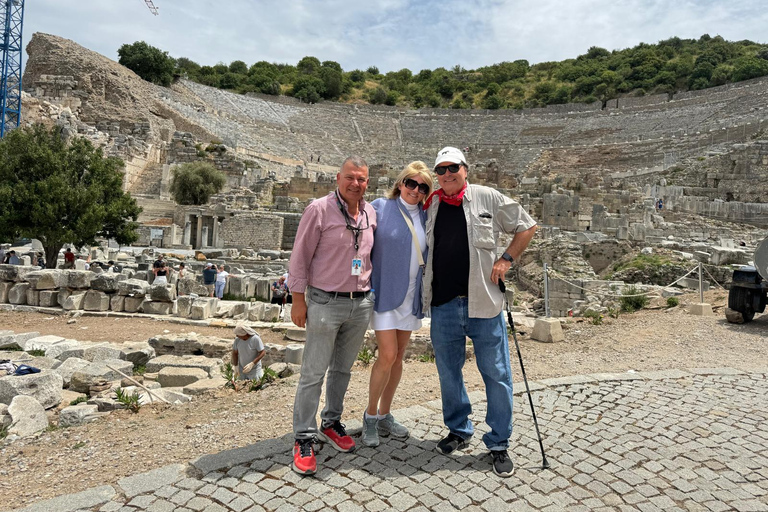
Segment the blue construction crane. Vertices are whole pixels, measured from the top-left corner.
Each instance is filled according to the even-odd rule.
[[[22,32],[24,12],[24,0],[0,0],[2,7],[2,36],[1,49],[2,53],[0,85],[0,139],[4,136],[7,130],[11,130],[19,125],[21,118],[22,57]]]

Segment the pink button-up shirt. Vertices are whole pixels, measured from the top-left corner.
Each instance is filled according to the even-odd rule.
[[[363,229],[358,238],[359,250],[354,250],[354,233],[347,228],[345,218],[339,207],[335,191],[322,198],[315,200],[306,207],[301,218],[297,232],[289,266],[288,288],[294,293],[305,293],[307,285],[329,292],[353,292],[370,290],[371,264],[370,254],[372,249],[376,224],[376,214],[371,205],[362,200],[359,206],[357,221],[350,215],[351,224]],[[352,275],[352,261],[358,255],[362,262],[361,275]],[[347,205],[339,195],[340,200],[349,215]]]

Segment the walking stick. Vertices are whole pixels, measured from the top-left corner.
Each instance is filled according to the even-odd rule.
[[[546,457],[535,411],[532,397],[528,383],[527,378],[519,345],[516,334],[516,330],[510,308],[509,301],[506,296],[506,288],[503,280],[500,276],[498,283],[500,289],[504,296],[505,303],[508,322],[510,326],[518,357],[529,401],[533,419],[542,457],[542,469],[548,469],[550,465]]]

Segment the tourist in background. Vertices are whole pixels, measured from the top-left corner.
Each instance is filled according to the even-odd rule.
[[[277,281],[273,282],[271,288],[272,295],[271,298],[271,304],[278,304],[282,307],[286,302],[287,295],[288,289],[286,282],[286,278],[284,276],[280,276]]]
[[[161,261],[159,267],[154,269],[155,274],[155,278],[152,284],[155,285],[168,285],[168,279],[172,270],[170,267],[166,266],[165,262]]]
[[[371,281],[376,294],[372,323],[378,345],[377,358],[371,371],[368,406],[363,418],[362,443],[368,446],[378,446],[379,436],[406,439],[409,435],[408,429],[395,420],[390,411],[394,395],[402,375],[404,354],[412,332],[421,327],[422,309],[422,280],[427,254],[425,227],[426,215],[421,205],[431,191],[432,179],[429,169],[424,162],[416,161],[411,163],[400,173],[386,198],[377,199],[371,203],[377,214],[377,226],[372,257],[373,271]]]
[[[64,255],[64,260],[63,269],[73,269],[75,266],[75,262],[76,258],[74,253],[72,252],[71,248],[67,248]]]
[[[226,271],[223,264],[219,265],[215,283],[215,296],[219,299],[223,299],[224,291],[227,281],[230,274]]]
[[[21,262],[15,251],[16,250],[12,250],[10,251],[9,251],[6,257],[6,263],[12,265],[21,265]]]
[[[215,284],[217,277],[217,270],[212,263],[208,262],[205,268],[202,273],[203,277],[203,285],[207,288],[210,297],[214,297],[215,288]]]
[[[512,431],[513,390],[506,322],[502,310],[504,298],[498,283],[529,244],[536,231],[536,223],[518,203],[489,187],[467,184],[468,166],[464,154],[455,147],[446,147],[439,151],[434,165],[440,187],[426,201],[429,252],[424,283],[424,308],[430,307],[431,316],[431,337],[440,383],[444,423],[449,429],[448,435],[436,444],[437,451],[446,455],[466,447],[475,430],[470,419],[471,405],[461,372],[466,359],[466,337],[471,338],[477,365],[486,387],[487,405],[486,422],[491,429],[482,438],[491,453],[493,471],[500,476],[508,477],[513,474],[514,465],[508,454],[509,441]],[[513,234],[512,241],[499,258],[497,248],[498,233]]]

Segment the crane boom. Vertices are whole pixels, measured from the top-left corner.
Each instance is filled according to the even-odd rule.
[[[154,5],[153,0],[145,0],[146,5],[155,16],[159,15],[159,9]]]

